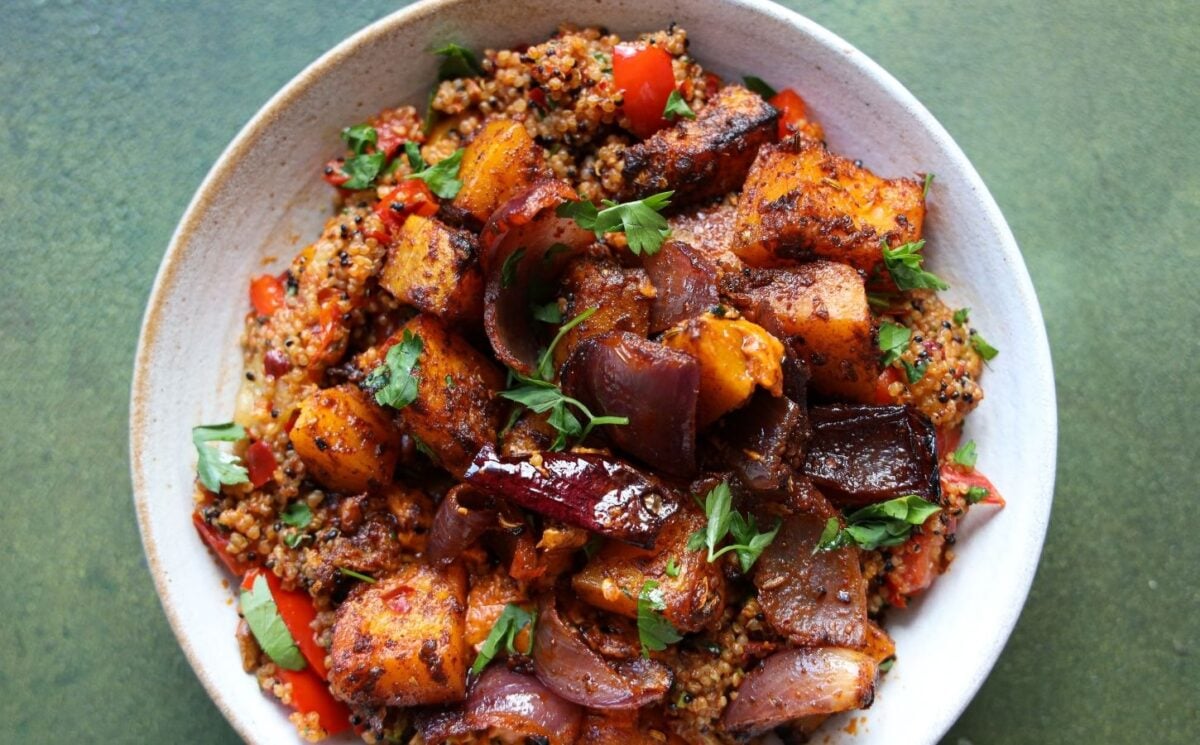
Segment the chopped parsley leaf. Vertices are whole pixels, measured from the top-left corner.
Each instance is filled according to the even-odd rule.
[[[650,651],[662,651],[669,645],[681,640],[682,636],[661,613],[666,607],[658,582],[648,579],[642,587],[637,600],[637,624],[643,656],[648,657]]]
[[[280,520],[287,525],[302,529],[307,527],[312,521],[313,515],[311,510],[307,504],[303,502],[294,502],[286,507],[280,514]]]
[[[907,347],[911,336],[911,330],[904,326],[885,321],[880,324],[878,335],[878,346],[883,353],[880,362],[883,367],[887,367],[896,361]]]
[[[970,336],[970,342],[972,347],[985,361],[989,361],[993,359],[999,354],[999,350],[991,345],[979,334],[973,331]]]
[[[368,147],[376,145],[378,136],[375,128],[368,124],[361,124],[344,128],[341,133],[341,137],[351,149],[355,155],[363,155]]]
[[[955,311],[953,315],[953,322],[958,325],[963,325],[968,321],[970,312],[970,307],[965,307]]]
[[[968,489],[966,496],[968,504],[976,504],[985,499],[991,494],[986,487],[973,486]]]
[[[341,188],[352,190],[365,189],[372,186],[385,165],[386,156],[383,152],[368,154],[360,154],[346,160],[342,167],[342,171],[348,176],[348,180],[342,184]]]
[[[952,461],[957,464],[969,468],[974,468],[977,460],[976,445],[973,440],[969,440],[955,450],[951,457]]]
[[[358,572],[354,570],[343,567],[338,567],[338,570],[342,575],[350,577],[369,584],[374,584],[378,581],[376,579],[366,574]]]
[[[677,578],[680,573],[680,567],[675,557],[670,557],[665,567],[665,572],[668,577],[673,578]]]
[[[462,187],[462,182],[457,178],[461,162],[465,149],[460,147],[453,154],[433,165],[411,174],[405,178],[423,180],[434,194],[444,199],[453,199]],[[409,153],[410,163],[413,157]]]
[[[707,561],[711,563],[726,553],[735,552],[743,573],[748,573],[763,551],[772,543],[782,524],[779,520],[769,532],[759,532],[754,515],[746,517],[732,507],[732,495],[727,482],[722,481],[705,496],[704,505],[707,522],[705,529],[696,531],[689,539],[687,547],[690,552],[707,546]],[[717,547],[728,535],[732,535],[735,542],[718,550]]]
[[[304,658],[281,616],[276,603],[271,594],[267,579],[263,574],[257,573],[249,589],[243,589],[240,594],[241,612],[260,647],[279,667],[289,670],[302,670],[306,665]]]
[[[673,90],[669,95],[667,102],[664,109],[663,116],[667,121],[674,121],[680,118],[695,119],[696,115],[683,98],[678,90]]]
[[[845,516],[845,526],[841,527],[838,517],[829,517],[813,552],[834,550],[850,545],[856,545],[865,550],[872,550],[882,546],[899,545],[908,539],[914,526],[922,525],[932,515],[940,511],[940,507],[916,495],[908,495],[865,507]]]
[[[777,95],[777,91],[763,80],[755,76],[744,76],[743,80],[746,88],[758,94],[765,99],[769,99]]]
[[[406,329],[403,333],[401,342],[389,348],[383,364],[379,365],[369,374],[364,382],[366,388],[373,393],[377,403],[399,409],[411,404],[416,398],[418,393],[418,379],[412,374],[423,350],[423,341],[419,336]]]
[[[442,81],[467,77],[475,77],[482,74],[482,70],[472,50],[452,42],[434,50],[434,53],[442,58],[439,64],[438,73],[438,80]]]
[[[526,252],[525,248],[521,247],[506,257],[501,267],[501,289],[509,289],[515,281],[517,268],[519,264]]]
[[[503,648],[510,654],[528,654],[532,652],[533,638],[536,622],[536,611],[530,612],[515,604],[509,603],[504,608],[485,639],[471,668],[472,676],[478,676]],[[528,648],[521,653],[515,647],[516,637],[525,627],[529,627]]]
[[[885,240],[881,245],[885,267],[900,290],[928,289],[941,290],[949,289],[949,285],[932,273],[923,268],[924,257],[922,252],[926,241],[922,239],[917,241],[904,244],[893,249],[889,247]]]
[[[593,231],[599,240],[607,233],[624,232],[630,249],[635,255],[657,253],[663,242],[671,233],[666,219],[659,213],[669,205],[673,191],[665,191],[643,199],[625,203],[618,203],[611,200],[602,200],[603,209],[599,209],[589,201],[568,202],[560,205],[555,212],[560,216],[573,219],[582,228]]]
[[[208,445],[209,442],[236,442],[246,437],[244,428],[234,422],[214,425],[202,425],[192,428],[192,438],[198,454],[197,473],[202,485],[211,492],[218,493],[222,484],[231,485],[249,482],[247,470],[237,456]]]

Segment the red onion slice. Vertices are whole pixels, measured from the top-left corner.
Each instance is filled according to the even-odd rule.
[[[718,304],[719,300],[716,282],[716,269],[694,249],[682,241],[670,240],[663,243],[659,251],[646,257],[643,264],[657,293],[651,305],[650,318],[650,333],[658,333],[680,322],[700,314]]]
[[[757,735],[797,718],[869,707],[873,699],[878,664],[871,657],[853,650],[829,647],[825,648],[802,648],[780,651],[767,658],[748,674],[737,689],[737,696],[725,711],[722,722],[727,731],[747,736]]]
[[[470,546],[490,527],[496,524],[497,513],[491,506],[489,500],[467,485],[461,484],[451,489],[444,497],[435,514],[430,530],[427,553],[433,561],[444,564],[454,560],[464,550]]]
[[[493,665],[487,669],[468,694],[465,709],[465,720],[468,727],[475,731],[490,730],[494,735],[509,734],[514,736],[547,738],[551,745],[568,745],[575,742],[579,734],[583,712],[580,707],[557,696],[535,677],[514,672],[502,665]]]

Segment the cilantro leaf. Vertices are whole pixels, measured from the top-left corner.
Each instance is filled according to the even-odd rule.
[[[970,335],[970,342],[972,347],[985,361],[989,361],[993,359],[999,354],[999,350],[991,345],[980,335],[973,330]]]
[[[688,550],[698,550],[707,545],[707,561],[711,563],[726,553],[735,552],[743,573],[747,573],[765,549],[772,543],[782,523],[778,521],[770,531],[760,532],[753,515],[747,517],[732,508],[732,495],[727,482],[722,481],[705,496],[704,508],[707,519],[706,528],[693,534],[689,539]],[[728,535],[732,535],[734,542],[718,550],[717,547]]]
[[[948,289],[949,285],[932,273],[923,269],[924,256],[921,252],[926,242],[922,239],[917,241],[904,244],[893,249],[889,247],[885,240],[881,245],[885,266],[899,290],[929,289],[940,290]]]
[[[955,311],[953,315],[953,322],[958,325],[964,325],[969,319],[970,308],[965,307]]]
[[[446,199],[453,199],[462,187],[462,181],[457,178],[461,162],[465,149],[460,147],[452,154],[436,164],[427,167],[406,177],[410,179],[418,179],[424,181],[433,193],[439,197]]]
[[[231,422],[222,424],[197,426],[192,429],[192,438],[198,454],[197,471],[199,479],[204,487],[214,493],[219,492],[222,484],[232,485],[249,482],[248,471],[237,456],[208,445],[209,442],[233,442],[243,439],[246,435],[244,430],[240,425]]]
[[[976,445],[973,440],[969,440],[955,450],[951,457],[954,463],[969,468],[974,468],[977,460]]]
[[[313,516],[312,511],[306,503],[302,502],[294,502],[286,507],[280,514],[280,520],[287,525],[301,529],[305,528],[311,523]]]
[[[375,400],[382,406],[390,406],[397,409],[407,406],[416,399],[418,392],[418,380],[413,374],[419,357],[423,350],[423,340],[417,335],[406,329],[403,334],[401,342],[392,346],[387,352],[384,362],[373,370],[364,381],[366,388],[374,393]]]
[[[304,658],[281,616],[270,591],[266,577],[260,573],[255,576],[250,589],[242,589],[240,596],[241,612],[262,650],[280,667],[289,670],[302,670],[306,665]]]
[[[883,546],[899,545],[908,539],[914,526],[921,526],[931,516],[940,511],[940,507],[916,495],[908,495],[858,509],[845,517],[845,527],[839,527],[838,517],[830,517],[812,553],[833,550],[853,544],[867,551]]]
[[[769,99],[777,95],[777,91],[763,80],[755,76],[744,76],[743,80],[746,88],[758,94],[765,99]]]
[[[346,160],[342,167],[342,171],[350,178],[343,184],[341,188],[350,190],[365,189],[371,187],[382,170],[386,160],[386,155],[380,152],[369,154],[360,154]]]
[[[625,232],[630,250],[636,255],[657,253],[662,243],[671,233],[666,219],[659,213],[669,205],[673,191],[665,191],[643,199],[625,203],[603,200],[604,209],[599,209],[589,202],[567,202],[557,208],[556,212],[558,216],[574,219],[578,225],[586,230],[592,230],[599,240],[607,233]]]
[[[663,117],[669,121],[674,121],[679,118],[695,119],[696,115],[683,98],[678,90],[673,90],[669,95],[668,99],[663,112]]]
[[[503,648],[510,654],[518,654],[515,644],[516,638],[522,629],[529,627],[529,639],[528,648],[522,654],[532,653],[533,638],[536,622],[536,611],[531,612],[509,602],[504,608],[485,639],[471,668],[471,676],[478,676]]]
[[[350,577],[369,584],[374,584],[378,581],[369,575],[344,567],[338,567],[338,572],[345,576]]]
[[[367,147],[376,145],[378,137],[376,129],[368,124],[361,124],[344,128],[341,133],[341,137],[356,155],[361,155],[365,152]]]
[[[878,346],[883,353],[880,362],[883,367],[887,367],[896,361],[907,347],[911,336],[911,331],[907,327],[885,321],[880,324],[878,335]]]
[[[967,502],[970,504],[976,504],[985,499],[990,495],[990,491],[986,487],[973,486],[968,489],[966,496]]]
[[[434,53],[442,58],[439,64],[438,73],[438,81],[467,77],[474,77],[482,75],[482,69],[472,51],[456,43],[452,42],[434,50]]]
[[[637,624],[643,656],[648,657],[650,651],[662,651],[669,645],[681,640],[682,636],[660,612],[666,609],[658,581],[646,580],[641,589],[637,602]]]

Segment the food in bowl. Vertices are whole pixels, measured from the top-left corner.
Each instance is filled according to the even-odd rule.
[[[1003,502],[975,465],[974,444],[959,442],[963,419],[983,398],[979,377],[997,351],[935,293],[946,284],[924,266],[922,226],[932,178],[885,178],[828,149],[796,90],[775,91],[759,78],[724,82],[688,56],[686,32],[676,26],[626,41],[597,29],[567,29],[539,45],[476,55],[454,44],[442,48],[440,77],[425,114],[402,105],[344,129],[345,152],[322,167],[335,192],[336,213],[282,274],[253,277],[243,340],[245,375],[232,422],[193,428],[199,461],[194,526],[241,585],[237,634],[245,670],[288,707],[301,736],[313,740],[354,728],[368,741],[461,742],[525,737],[549,743],[618,741],[742,742],[774,732],[806,738],[834,713],[867,707],[897,653],[882,624],[887,611],[926,589],[950,562],[957,524],[973,504]]]

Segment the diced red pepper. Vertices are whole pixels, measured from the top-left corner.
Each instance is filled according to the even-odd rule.
[[[310,669],[295,671],[280,669],[279,674],[283,681],[291,685],[291,700],[293,708],[305,714],[316,712],[322,727],[330,736],[350,729],[350,712],[347,706],[333,697],[325,681],[319,677]]]
[[[630,123],[631,130],[641,138],[646,138],[668,124],[663,115],[669,96],[676,88],[671,56],[661,48],[644,44],[622,43],[614,48],[612,68],[615,87],[623,91],[623,110]]]
[[[769,103],[779,111],[778,132],[780,138],[787,137],[797,132],[807,117],[806,105],[802,98],[792,89],[788,88],[781,91],[769,99]]]
[[[265,441],[254,441],[247,450],[246,457],[249,478],[253,487],[259,488],[273,479],[274,473],[277,463],[274,453],[270,446]]]
[[[895,403],[889,389],[891,384],[900,380],[900,372],[895,368],[890,366],[884,369],[877,380],[875,395],[875,403],[882,405],[889,405]]]
[[[438,210],[438,203],[425,182],[419,179],[405,179],[375,205],[375,212],[389,229],[398,230],[410,214],[418,214],[424,216],[433,216]]]
[[[216,555],[230,572],[239,577],[255,569],[255,565],[242,559],[228,552],[229,539],[203,518],[199,512],[193,512],[193,523],[200,537]]]
[[[278,276],[268,275],[261,275],[252,279],[250,286],[250,297],[252,305],[256,313],[261,316],[271,316],[285,305],[286,291],[283,281]]]
[[[316,619],[316,611],[311,598],[306,592],[284,590],[280,580],[273,572],[254,568],[246,574],[241,585],[242,589],[250,589],[257,576],[262,575],[266,578],[270,592],[281,617],[301,652],[313,671],[323,680],[329,676],[324,661],[326,651],[316,642],[311,624]]]
[[[333,186],[341,188],[349,179],[349,177],[343,170],[344,161],[341,159],[332,159],[326,163],[323,169],[323,177],[326,182]]]

